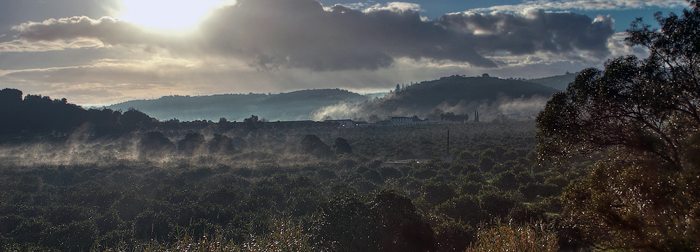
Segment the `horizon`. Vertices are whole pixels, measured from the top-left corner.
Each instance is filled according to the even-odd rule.
[[[335,87],[324,87],[320,88],[300,89],[295,90],[276,92],[278,93],[266,92],[268,93],[261,92],[257,93],[253,92],[243,93],[228,93],[196,94],[192,95],[188,94],[184,95],[178,94],[169,94],[156,97],[136,99],[120,101],[112,103],[82,104],[74,103],[68,99],[68,102],[82,107],[85,109],[100,109],[106,107],[114,106],[119,104],[136,101],[155,101],[167,97],[186,97],[190,98],[203,97],[207,97],[219,95],[250,95],[248,94],[276,95],[300,91],[317,90],[323,90],[327,89],[331,90],[336,89],[343,90],[364,96],[375,95],[379,98],[391,93],[392,89],[372,89],[368,91],[361,92]],[[23,96],[30,95],[34,95],[47,96],[53,99],[61,99],[66,97],[54,97],[50,94],[42,94],[26,93],[20,89],[23,92]],[[565,74],[548,76],[537,78],[528,79],[522,78],[522,80],[531,80],[541,79],[560,76],[565,76],[567,73],[572,74],[578,73],[571,73],[567,71]],[[497,76],[489,76],[493,78],[506,79],[512,78],[515,80],[521,80],[520,78],[511,77],[505,78]],[[420,81],[413,81],[408,83],[420,84],[420,83],[434,80],[424,80]],[[480,76],[468,76],[460,75],[458,76],[471,77],[482,77]],[[444,76],[436,79],[443,78],[449,76]],[[396,83],[399,84],[407,84],[405,83]],[[4,87],[8,88],[12,89],[12,87]]]

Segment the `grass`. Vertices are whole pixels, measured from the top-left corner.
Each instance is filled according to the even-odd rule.
[[[552,251],[558,251],[559,249],[557,242],[556,233],[546,230],[542,223],[521,225],[503,224],[499,221],[489,229],[480,230],[477,235],[477,242],[471,247],[466,250],[466,252],[483,252],[506,251],[529,252]]]

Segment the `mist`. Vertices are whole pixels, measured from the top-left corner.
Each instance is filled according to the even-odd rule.
[[[469,114],[472,121],[475,110],[479,112],[481,121],[492,121],[498,119],[498,115],[512,113],[522,114],[526,118],[534,118],[544,107],[549,98],[540,96],[512,98],[505,96],[500,96],[496,101],[473,101],[469,102],[462,100],[454,105],[444,102],[434,107],[427,112],[425,109],[414,109],[403,107],[395,109],[386,109],[380,106],[380,103],[385,101],[377,99],[361,103],[349,103],[345,102],[334,105],[327,106],[314,111],[312,115],[312,120],[321,121],[328,118],[337,119],[346,119],[367,120],[370,116],[375,115],[382,119],[386,119],[392,117],[408,117],[417,116],[423,118],[428,118],[442,113]],[[391,95],[384,98],[387,99],[392,99]]]

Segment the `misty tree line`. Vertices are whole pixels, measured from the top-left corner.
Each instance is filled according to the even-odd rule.
[[[492,227],[492,220],[500,218],[516,220],[524,225],[550,219],[546,213],[556,213],[559,208],[556,197],[567,182],[576,175],[567,171],[551,171],[545,167],[533,168],[535,140],[532,121],[508,124],[442,125],[438,127],[382,127],[341,130],[334,128],[307,129],[287,128],[257,129],[244,138],[251,143],[226,156],[196,153],[197,148],[209,146],[199,133],[188,133],[175,146],[163,133],[149,132],[150,142],[161,142],[174,150],[196,150],[190,158],[182,155],[156,163],[148,159],[74,165],[21,166],[4,163],[1,172],[3,192],[0,207],[0,240],[7,249],[42,250],[57,249],[69,251],[117,249],[140,250],[147,246],[169,246],[187,239],[201,240],[205,237],[219,237],[219,242],[240,247],[272,236],[281,223],[288,223],[283,230],[300,236],[275,239],[293,239],[312,248],[331,251],[442,251],[463,250],[476,241],[479,227]],[[454,163],[449,163],[436,159],[423,163],[410,163],[397,167],[383,166],[384,160],[438,156],[444,153],[444,133],[449,129],[452,133]],[[302,151],[288,154],[271,148],[292,145]],[[294,136],[286,143],[283,135]]]
[[[0,130],[4,141],[27,140],[26,137],[33,137],[39,135],[52,135],[58,137],[64,136],[83,125],[88,124],[93,128],[96,134],[101,136],[127,133],[145,127],[151,127],[157,124],[156,120],[141,112],[133,109],[124,112],[107,109],[90,109],[86,110],[79,106],[68,103],[65,98],[60,100],[40,95],[26,95],[23,99],[21,90],[6,88],[0,91],[0,117],[4,119],[0,121]]]

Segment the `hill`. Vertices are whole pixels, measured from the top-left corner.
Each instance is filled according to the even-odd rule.
[[[564,75],[560,75],[542,78],[526,80],[529,82],[537,83],[547,87],[551,87],[560,91],[565,91],[569,83],[573,82],[578,73],[570,73],[568,72]]]
[[[176,118],[183,121],[204,120],[218,121],[222,116],[231,121],[241,121],[253,114],[271,121],[322,120],[327,118],[369,120],[370,116],[375,115],[381,119],[392,116],[416,116],[437,118],[441,112],[464,113],[472,114],[474,110],[479,110],[481,114],[487,116],[501,113],[526,112],[527,116],[533,116],[541,109],[548,98],[558,90],[535,83],[526,81],[485,77],[452,76],[423,82],[399,88],[380,98],[366,96],[340,89],[327,89],[305,90],[276,94],[228,94],[205,96],[167,96],[154,100],[138,100],[115,104],[107,108],[122,111],[134,108],[160,120],[166,120]],[[553,80],[562,79],[555,76]]]
[[[332,118],[349,118],[354,115],[368,119],[369,117],[382,119],[392,116],[417,116],[432,119],[439,118],[440,113],[447,112],[458,114],[470,114],[479,109],[481,115],[494,116],[499,113],[518,112],[528,112],[526,116],[535,115],[541,109],[548,98],[558,90],[535,83],[509,79],[503,79],[488,77],[466,77],[457,75],[441,78],[437,80],[427,81],[397,89],[385,97],[356,105],[344,104],[324,108],[317,111],[314,118],[318,119],[328,116]]]
[[[466,102],[495,101],[501,96],[513,98],[523,97],[531,97],[535,95],[546,96],[551,96],[556,90],[541,85],[515,80],[502,79],[490,77],[474,77],[453,76],[449,77],[444,77],[438,80],[422,82],[417,85],[410,86],[398,91],[394,96],[389,99],[385,99],[381,107],[387,109],[397,109],[403,107],[414,107],[424,111],[432,109],[437,106],[444,103],[449,106],[454,106],[461,102],[462,103]]]
[[[134,108],[161,120],[176,118],[183,121],[204,120],[211,120],[218,121],[222,116],[232,121],[241,121],[253,114],[258,115],[272,121],[283,120],[304,120],[309,119],[311,114],[319,108],[345,102],[359,102],[366,101],[366,97],[346,90],[336,89],[317,89],[315,90],[305,90],[276,94],[226,94],[206,96],[165,96],[155,100],[136,100],[112,105],[107,108],[115,110],[126,110],[130,108]]]

